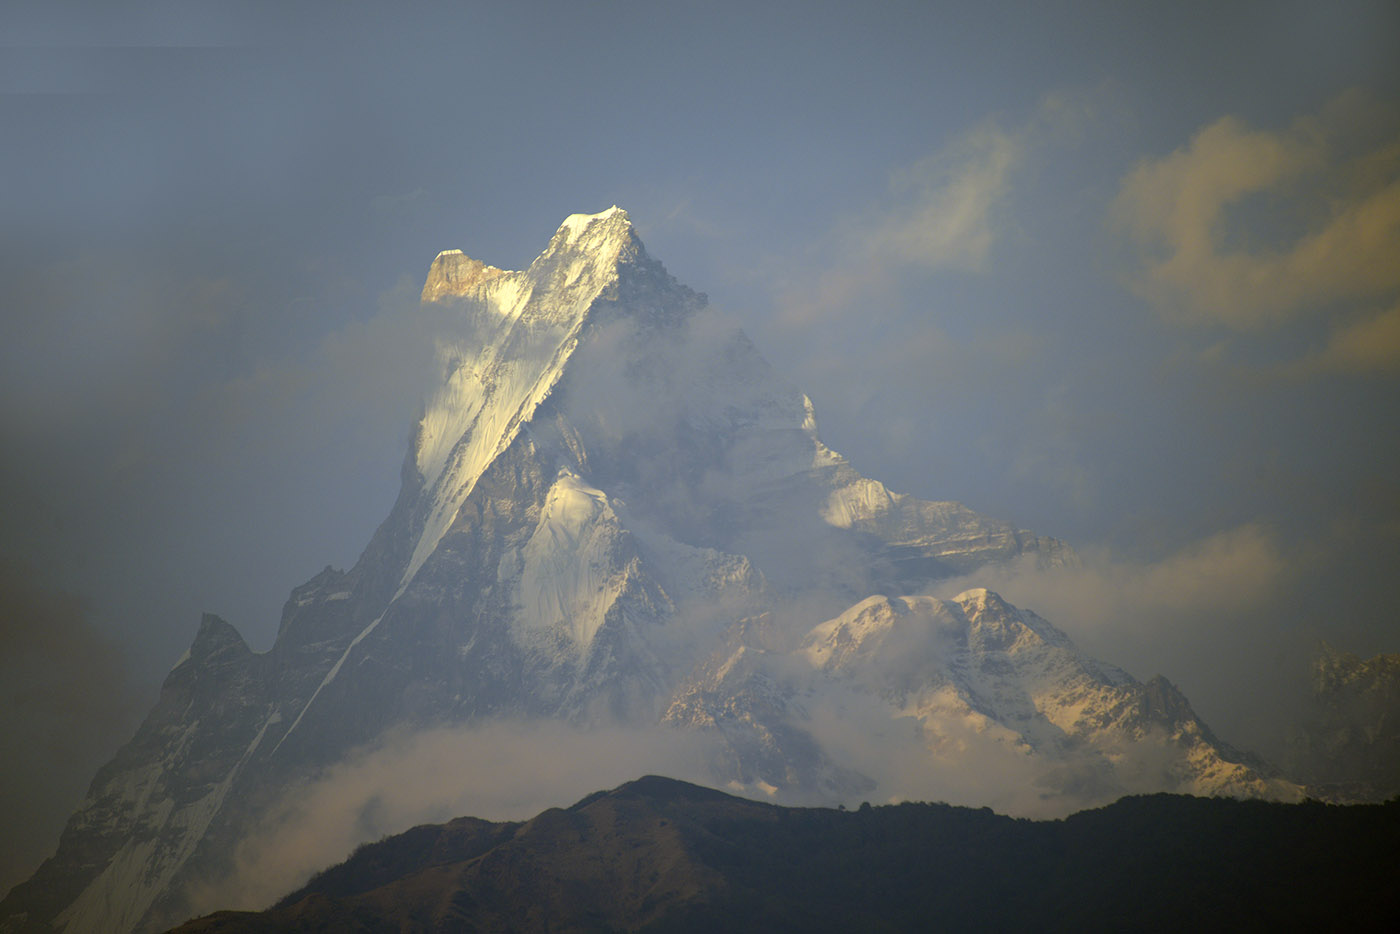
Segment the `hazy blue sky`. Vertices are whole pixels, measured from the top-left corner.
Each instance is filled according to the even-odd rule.
[[[258,650],[269,647],[287,592],[328,563],[348,567],[392,502],[422,373],[415,295],[432,256],[452,246],[499,267],[527,265],[566,214],[627,207],[652,255],[744,325],[763,352],[815,400],[827,442],[894,489],[966,504],[1070,542],[1089,559],[1084,570],[1055,581],[1008,575],[996,585],[1139,677],[1167,674],[1227,739],[1275,752],[1303,659],[1318,637],[1363,654],[1400,650],[1400,431],[1400,5],[1390,2],[1284,3],[400,3],[375,14],[333,3],[7,3],[0,15],[0,496],[0,838],[0,886],[33,867],[100,761],[125,739],[207,609],[229,618]]]

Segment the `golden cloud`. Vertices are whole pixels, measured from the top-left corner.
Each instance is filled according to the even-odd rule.
[[[1165,156],[1140,162],[1124,179],[1111,210],[1112,222],[1134,248],[1130,286],[1167,316],[1185,324],[1222,326],[1243,333],[1259,333],[1303,320],[1322,321],[1333,335],[1324,356],[1331,367],[1356,365],[1368,370],[1400,357],[1389,313],[1376,316],[1376,303],[1390,303],[1400,289],[1400,135],[1377,133],[1377,107],[1355,92],[1335,101],[1319,115],[1300,117],[1285,131],[1254,130],[1235,117],[1225,116],[1197,132],[1189,144]]]
[[[1400,370],[1400,303],[1384,312],[1342,327],[1333,333],[1325,349],[1311,358],[1306,359],[1297,367],[1305,374],[1320,372],[1379,372]]]

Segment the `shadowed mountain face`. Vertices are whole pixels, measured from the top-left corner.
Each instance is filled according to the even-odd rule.
[[[250,887],[246,862],[251,839],[310,814],[330,814],[326,826],[353,825],[359,841],[462,810],[424,782],[433,774],[488,767],[508,745],[518,758],[495,766],[498,783],[578,773],[581,759],[662,758],[606,781],[661,768],[789,804],[952,796],[1021,812],[1058,813],[1150,790],[1296,798],[1295,788],[1217,740],[1165,678],[1145,683],[1084,655],[1051,623],[980,588],[946,600],[923,596],[941,579],[1013,559],[1051,569],[1076,560],[1067,546],[949,502],[918,501],[862,476],[821,442],[811,401],[775,373],[750,342],[646,253],[624,211],[570,216],[527,270],[497,270],[450,250],[432,262],[420,310],[438,328],[441,373],[415,425],[396,503],[351,570],[327,569],[291,593],[272,650],[254,654],[230,624],[209,615],[136,735],[98,774],[51,860],[0,904],[0,930],[155,931],[237,891],[283,891],[348,850],[329,848]],[[543,788],[533,805],[566,799],[599,782]]]
[[[905,804],[846,811],[782,808],[651,776],[520,823],[490,823],[465,817],[440,826],[424,826],[367,847],[261,914],[223,912],[181,926],[182,934],[251,934],[276,931],[413,931],[1024,930],[1381,929],[1400,907],[1389,858],[1400,824],[1400,802],[1368,806],[1289,805],[1161,795],[1129,799],[1061,821],[1035,822],[939,804]]]
[[[1294,773],[1309,782],[1310,792],[1341,800],[1376,800],[1400,794],[1400,654],[1380,655],[1364,660],[1353,654],[1337,652],[1324,644],[1312,665],[1312,705],[1293,733],[1292,748]]]

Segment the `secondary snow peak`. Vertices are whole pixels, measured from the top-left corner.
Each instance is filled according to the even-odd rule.
[[[459,249],[441,251],[432,263],[421,294],[421,300],[425,302],[441,301],[446,298],[468,296],[480,286],[506,274],[506,271],[472,258]]]

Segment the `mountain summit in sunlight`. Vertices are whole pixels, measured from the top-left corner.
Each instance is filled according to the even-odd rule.
[[[527,270],[500,270],[450,250],[433,260],[420,311],[438,328],[440,377],[414,427],[397,501],[351,570],[326,570],[292,592],[273,648],[254,654],[231,625],[209,615],[136,735],[98,774],[53,857],[0,905],[0,930],[151,931],[212,907],[261,907],[361,840],[466,811],[524,814],[650,770],[784,803],[939,798],[1023,814],[1056,815],[1139,791],[1294,798],[1299,790],[1217,739],[1165,678],[1144,683],[1081,653],[1054,625],[979,588],[945,600],[926,595],[943,580],[1016,559],[1050,570],[1076,560],[1067,546],[949,502],[926,502],[888,490],[821,443],[813,403],[774,372],[748,339],[647,254],[625,211],[569,216]],[[326,837],[327,827],[350,828],[359,840]]]

